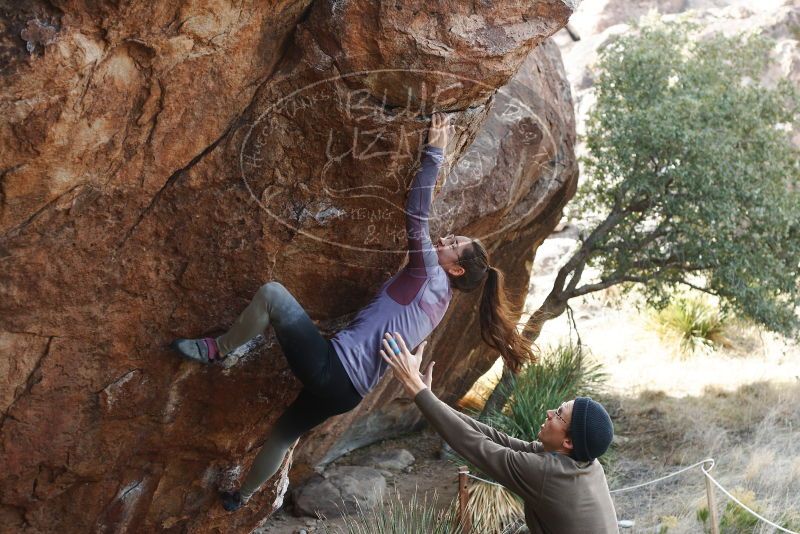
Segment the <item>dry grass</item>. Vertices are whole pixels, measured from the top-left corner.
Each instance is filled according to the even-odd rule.
[[[800,510],[800,411],[796,408],[800,394],[800,382],[784,384],[759,383],[743,386],[733,392],[710,388],[702,395],[674,398],[662,393],[644,393],[636,397],[614,397],[605,401],[613,407],[616,430],[621,439],[616,451],[617,460],[609,472],[609,483],[612,488],[630,485],[652,479],[709,456],[717,459],[717,466],[712,473],[723,486],[746,498],[765,516],[798,528],[797,517]],[[706,505],[703,479],[698,469],[651,487],[615,495],[618,518],[635,519],[638,532],[662,523],[668,518],[670,533],[695,533],[704,531],[696,515]],[[718,491],[718,510],[728,533],[745,532],[765,533],[774,531],[761,522],[748,530],[746,517]]]
[[[463,531],[457,521],[454,506],[444,509],[437,508],[435,504],[438,500],[435,494],[430,497],[426,494],[420,498],[416,492],[410,496],[404,496],[395,491],[383,496],[382,502],[371,509],[363,509],[359,505],[355,513],[343,514],[344,527],[323,523],[324,534],[402,534],[417,533],[434,534],[458,534]]]
[[[732,319],[725,330],[726,345],[702,350],[678,359],[673,346],[650,327],[650,314],[633,295],[606,292],[573,300],[572,305],[581,338],[609,375],[605,403],[611,414],[620,438],[611,451],[612,461],[607,469],[611,488],[648,481],[712,455],[718,461],[713,475],[726,487],[751,500],[763,514],[800,532],[800,355],[798,343],[764,331],[746,322]],[[703,533],[703,527],[696,517],[705,505],[705,486],[699,469],[654,486],[614,496],[619,518],[636,520],[635,532],[656,532],[656,526],[666,527],[669,533]],[[564,316],[547,323],[537,343],[544,349],[577,337]],[[762,524],[743,532],[744,521],[721,493],[717,492],[718,507],[727,533],[773,531]],[[554,269],[536,269],[526,309],[533,310],[551,288]],[[499,366],[486,374],[465,402],[477,404],[499,377]],[[552,255],[561,253],[569,240],[553,240]]]
[[[674,345],[664,342],[657,332],[650,328],[648,312],[638,310],[630,305],[618,308],[605,308],[593,301],[576,302],[576,319],[582,340],[609,375],[608,388],[613,392],[625,395],[637,395],[647,390],[664,391],[673,396],[701,395],[707,386],[712,385],[732,391],[749,383],[764,381],[785,381],[800,377],[800,350],[795,342],[767,332],[741,321],[732,321],[725,333],[731,345],[711,350],[703,350],[680,358],[676,357]],[[560,318],[547,324],[539,341],[544,350],[559,343],[568,337],[569,331],[566,319]]]
[[[498,532],[506,534],[513,534],[524,524],[522,520],[524,514],[523,505],[520,499],[504,488],[478,481],[472,480],[469,487],[469,511],[472,518],[472,524],[475,531],[488,533],[493,532]]]

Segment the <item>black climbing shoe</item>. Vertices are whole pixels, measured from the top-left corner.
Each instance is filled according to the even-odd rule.
[[[222,359],[217,350],[215,341],[211,338],[201,338],[199,339],[177,339],[171,343],[170,347],[177,352],[183,357],[187,359],[205,364],[209,364]]]
[[[220,493],[220,497],[222,501],[223,506],[226,511],[231,512],[235,511],[242,507],[243,503],[241,497],[240,491],[232,492],[225,491]]]

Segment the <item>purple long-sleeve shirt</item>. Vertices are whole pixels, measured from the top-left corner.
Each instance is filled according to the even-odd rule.
[[[406,227],[408,238],[408,261],[406,266],[384,284],[374,299],[360,311],[351,323],[331,340],[338,355],[356,390],[364,397],[375,386],[385,371],[387,366],[379,354],[383,334],[387,332],[401,332],[409,347],[416,347],[429,335],[442,319],[451,299],[452,293],[447,275],[438,262],[438,256],[430,239],[428,220],[433,191],[438,173],[444,159],[443,149],[427,146],[423,151],[421,167],[415,177],[406,202]]]

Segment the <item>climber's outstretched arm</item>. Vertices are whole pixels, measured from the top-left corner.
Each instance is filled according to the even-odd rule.
[[[420,168],[415,177],[410,189],[406,204],[406,228],[408,240],[409,258],[409,267],[416,269],[431,269],[437,265],[438,261],[430,239],[428,222],[433,193],[439,171],[444,160],[444,150],[447,144],[448,120],[441,112],[433,115],[428,137],[428,143],[423,150]]]

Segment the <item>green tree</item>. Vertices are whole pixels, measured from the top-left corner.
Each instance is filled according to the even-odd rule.
[[[676,287],[689,287],[719,297],[723,309],[749,318],[771,330],[790,335],[797,334],[800,297],[800,201],[798,151],[791,143],[791,133],[796,133],[800,97],[787,80],[769,88],[757,83],[769,62],[770,41],[760,36],[714,36],[698,39],[696,27],[684,22],[669,24],[652,19],[603,49],[599,59],[595,104],[589,115],[585,140],[589,155],[581,161],[586,179],[576,198],[575,209],[591,225],[573,254],[557,274],[553,289],[526,325],[525,336],[535,341],[545,322],[564,313],[570,299],[621,284],[625,291],[637,284],[649,304],[662,308]],[[484,412],[501,408],[505,401],[497,387]],[[588,282],[581,279],[587,265],[599,269],[599,277]],[[510,383],[511,373],[506,369],[502,383]]]

